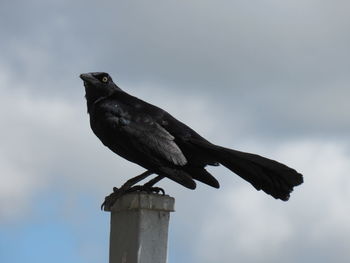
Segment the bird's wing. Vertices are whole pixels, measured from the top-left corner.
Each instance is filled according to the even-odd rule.
[[[186,164],[187,160],[178,146],[174,141],[174,137],[166,130],[157,123],[153,122],[149,123],[143,123],[131,122],[130,125],[123,126],[123,130],[131,136],[132,136],[145,151],[150,153],[154,152],[172,163],[176,165],[182,166]]]
[[[118,127],[119,132],[122,132],[124,136],[128,137],[133,146],[137,148],[138,150],[151,157],[157,156],[170,162],[175,165],[184,166],[187,162],[186,158],[174,140],[175,138],[165,129],[156,122],[152,121],[148,119],[142,119],[141,121],[125,120],[123,121],[120,117],[117,126],[115,122],[114,125]],[[116,120],[114,118],[114,123]]]

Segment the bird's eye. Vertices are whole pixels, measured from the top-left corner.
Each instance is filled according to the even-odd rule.
[[[105,76],[102,78],[102,82],[107,83],[108,79],[109,78]]]

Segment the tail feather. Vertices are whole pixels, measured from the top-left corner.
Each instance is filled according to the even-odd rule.
[[[203,168],[190,168],[188,172],[191,176],[194,179],[202,182],[213,187],[218,188],[220,187],[219,183],[216,178]]]
[[[172,180],[190,189],[195,189],[196,187],[196,183],[188,173],[180,169],[171,168],[167,167],[159,167],[157,171],[155,172],[158,174],[167,177]]]
[[[226,148],[205,142],[199,141],[194,141],[195,144],[208,152],[220,163],[253,185],[257,190],[261,190],[277,199],[287,201],[289,198],[294,186],[300,185],[303,181],[302,175],[293,169],[283,164],[273,160],[254,154],[242,152]]]

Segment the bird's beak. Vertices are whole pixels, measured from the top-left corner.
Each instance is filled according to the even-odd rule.
[[[80,78],[85,82],[86,82],[90,83],[94,81],[95,79],[92,75],[91,73],[83,73],[85,74],[80,74]]]

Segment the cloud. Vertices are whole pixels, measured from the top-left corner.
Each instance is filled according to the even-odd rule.
[[[0,141],[2,146],[0,152],[0,159],[2,170],[2,179],[0,199],[0,219],[16,215],[28,206],[31,200],[40,189],[46,187],[51,179],[49,173],[45,174],[54,161],[54,155],[56,143],[54,133],[56,131],[62,129],[62,125],[69,117],[71,108],[69,106],[54,100],[50,100],[33,97],[29,94],[18,90],[10,90],[11,84],[9,76],[3,69],[0,80],[1,84],[1,97],[0,101],[2,108],[0,113],[0,117],[6,125],[2,125]]]
[[[109,71],[123,89],[147,83],[170,92],[174,90],[195,96],[200,93],[211,98],[214,108],[222,108],[221,114],[240,115],[254,136],[260,135],[267,136],[328,136],[332,134],[348,138],[350,127],[344,120],[349,118],[350,109],[346,99],[350,95],[348,90],[349,77],[346,70],[350,59],[347,50],[350,40],[345,32],[350,22],[346,13],[347,3],[340,1],[335,2],[330,6],[313,1],[287,1],[282,4],[271,0],[255,2],[254,7],[243,1],[215,3],[208,1],[149,3],[140,2],[124,3],[106,1],[98,5],[79,1],[73,3],[57,2],[52,8],[42,1],[24,2],[12,1],[2,12],[2,28],[6,34],[1,44],[4,55],[3,59],[16,80],[19,76],[31,93],[48,96],[57,96],[73,102],[80,94],[78,74],[87,71]],[[22,19],[7,14],[19,9],[28,11],[20,14]],[[45,7],[45,13],[37,10],[41,9]]]
[[[78,218],[91,216],[88,211],[76,209],[91,201],[79,199],[84,194],[95,200],[102,198],[114,185],[118,185],[143,169],[118,157],[103,146],[90,131],[79,73],[91,71],[107,71],[124,90],[163,108],[213,142],[246,151],[255,152],[284,162],[305,174],[305,183],[296,189],[288,204],[273,200],[221,167],[213,170],[222,187],[219,191],[199,184],[197,191],[188,191],[168,180],[159,183],[177,198],[177,212],[172,215],[173,238],[169,258],[174,259],[184,252],[190,254],[181,258],[180,262],[230,262],[233,257],[240,262],[270,261],[327,262],[335,259],[339,262],[350,257],[345,247],[349,240],[349,214],[346,208],[349,184],[346,174],[349,161],[349,82],[348,69],[350,37],[346,33],[350,23],[348,14],[349,4],[343,1],[334,1],[330,4],[311,0],[303,1],[218,1],[136,2],[103,1],[46,2],[41,0],[23,1],[13,0],[0,2],[0,28],[2,32],[0,74],[0,118],[4,124],[0,131],[0,164],[1,170],[0,201],[0,223],[34,211],[35,200],[47,191],[66,200],[56,210],[62,212],[67,223],[77,226]],[[92,238],[87,244],[92,247],[97,246]]]
[[[260,192],[255,193],[251,186],[242,183],[238,186],[231,186],[223,192],[219,193],[220,197],[207,211],[206,216],[202,220],[200,235],[190,241],[196,244],[196,253],[198,262],[227,262],[229,258],[234,258],[240,262],[280,262],[282,257],[284,262],[308,262],[312,261],[327,262],[331,257],[338,262],[345,262],[349,256],[349,252],[343,244],[350,242],[350,228],[346,227],[350,217],[347,201],[349,197],[348,191],[350,184],[347,174],[349,168],[349,155],[345,147],[336,143],[312,140],[291,143],[275,148],[273,155],[279,156],[281,160],[288,160],[304,174],[305,183],[296,189],[288,203],[275,201],[268,197],[264,198]]]

